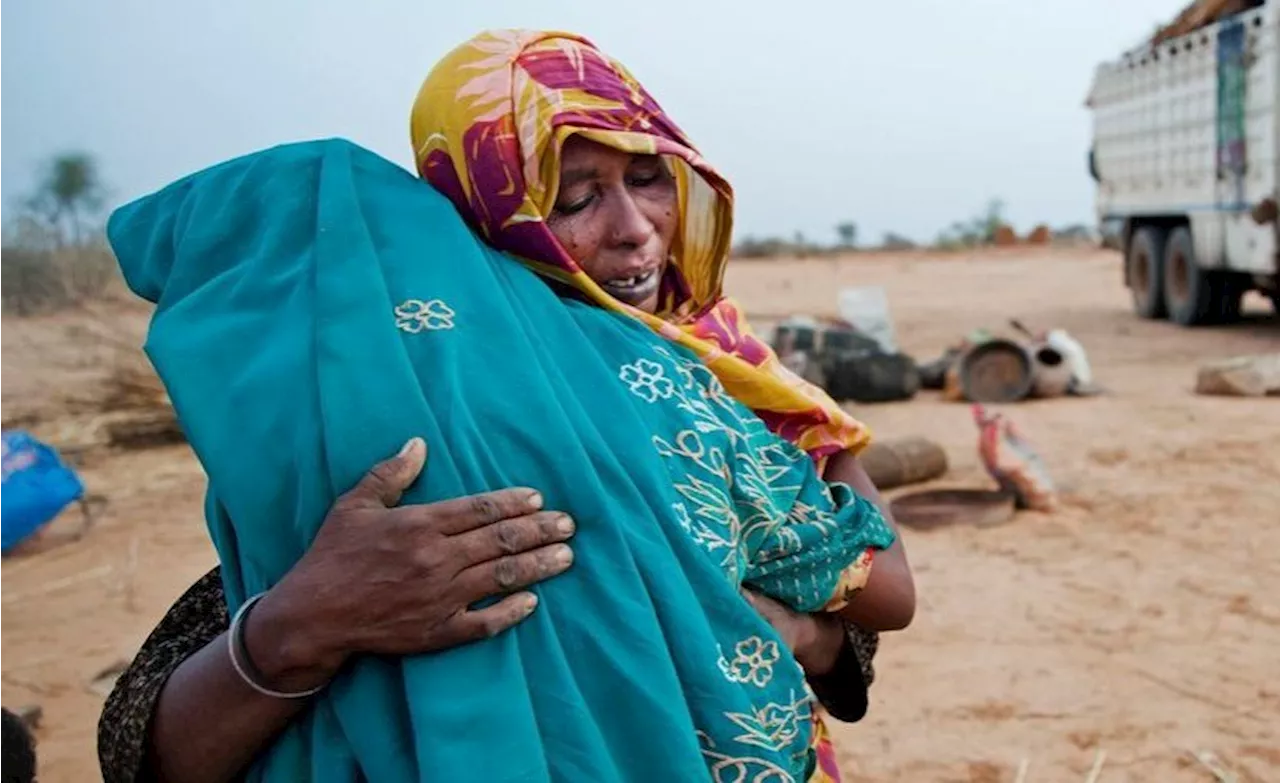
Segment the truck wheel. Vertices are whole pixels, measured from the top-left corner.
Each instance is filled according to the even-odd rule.
[[[1212,311],[1209,317],[1209,322],[1220,324],[1232,324],[1241,320],[1243,296],[1252,288],[1248,278],[1243,278],[1239,275],[1228,273],[1210,273],[1210,279],[1215,289]]]
[[[1164,295],[1163,274],[1163,262],[1166,234],[1163,229],[1153,226],[1144,226],[1135,231],[1130,241],[1126,258],[1126,281],[1132,295],[1134,311],[1141,317],[1149,319],[1159,319],[1166,315]]]
[[[1181,226],[1172,231],[1165,246],[1163,256],[1163,274],[1165,307],[1171,320],[1182,326],[1195,326],[1209,323],[1226,314],[1218,311],[1226,303],[1225,277],[1212,274],[1200,268],[1196,262],[1191,231],[1187,226]]]

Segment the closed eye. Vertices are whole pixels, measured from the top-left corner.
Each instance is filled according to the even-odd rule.
[[[557,214],[565,216],[575,214],[581,212],[591,205],[595,198],[595,193],[589,193],[584,196],[566,203],[557,203],[554,209]]]
[[[660,159],[652,158],[639,164],[633,165],[627,176],[628,184],[637,187],[645,187],[667,181],[671,176],[669,171]]]

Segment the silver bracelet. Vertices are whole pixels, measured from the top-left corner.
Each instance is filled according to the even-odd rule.
[[[278,699],[302,699],[315,695],[325,688],[323,684],[309,690],[291,693],[274,690],[263,685],[258,681],[261,677],[251,660],[243,636],[244,622],[251,608],[265,596],[265,592],[254,595],[246,600],[234,616],[228,634],[228,652],[233,667],[244,683],[261,695]],[[250,676],[250,671],[259,676]]]

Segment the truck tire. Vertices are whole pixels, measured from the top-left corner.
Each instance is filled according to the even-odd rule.
[[[1253,287],[1249,277],[1231,273],[1211,273],[1211,279],[1217,287],[1217,291],[1210,319],[1211,323],[1226,324],[1236,323],[1241,320],[1243,299],[1244,295]]]
[[[1225,276],[1214,274],[1201,268],[1196,262],[1192,234],[1189,227],[1181,226],[1174,229],[1168,237],[1163,254],[1163,276],[1165,308],[1171,321],[1183,326],[1198,326],[1229,318],[1229,294]]]
[[[1132,294],[1134,312],[1142,318],[1153,319],[1162,318],[1166,315],[1163,279],[1163,260],[1167,233],[1157,226],[1144,226],[1135,230],[1130,240],[1126,256],[1126,269],[1125,280]]]

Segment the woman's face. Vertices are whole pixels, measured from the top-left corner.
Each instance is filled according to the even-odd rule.
[[[675,179],[660,157],[622,152],[574,135],[565,141],[561,154],[560,185],[555,207],[546,222],[550,230],[579,267],[609,294],[620,301],[652,314],[657,308],[660,283],[679,221]]]

